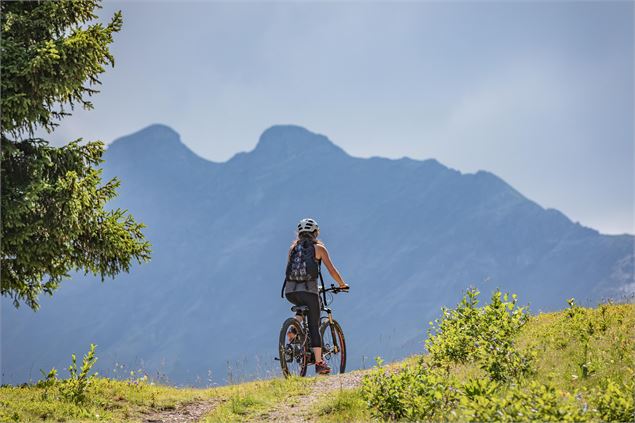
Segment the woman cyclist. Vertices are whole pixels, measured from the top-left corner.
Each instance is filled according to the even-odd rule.
[[[349,288],[331,261],[327,250],[322,242],[318,240],[319,230],[318,223],[314,219],[306,218],[300,221],[297,228],[297,239],[293,241],[289,250],[284,289],[285,296],[292,304],[308,306],[308,323],[311,340],[311,346],[314,352],[315,359],[316,373],[321,374],[330,374],[330,367],[322,360],[321,339],[319,332],[320,312],[320,306],[318,286],[318,275],[320,264],[324,263],[330,274],[343,290]],[[302,314],[296,314],[295,318],[302,322]],[[291,332],[289,341],[295,335]]]

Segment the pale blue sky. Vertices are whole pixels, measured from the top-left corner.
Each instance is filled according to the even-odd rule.
[[[78,111],[50,137],[58,144],[75,137],[108,141],[156,122],[171,125],[194,152],[213,161],[224,161],[237,152],[253,149],[261,132],[272,124],[298,124],[325,135],[354,156],[434,158],[465,173],[483,169],[493,171],[540,205],[557,208],[574,220],[605,233],[633,233],[634,168],[633,127],[633,2],[347,2],[107,2],[101,14],[106,16],[121,8],[125,25],[112,46],[117,65],[103,76],[102,93],[94,98],[95,111]]]

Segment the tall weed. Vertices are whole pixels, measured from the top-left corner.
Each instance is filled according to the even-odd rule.
[[[42,394],[45,400],[53,389],[57,389],[62,398],[72,403],[79,404],[85,401],[88,387],[95,377],[97,377],[97,373],[89,374],[97,359],[95,352],[96,346],[91,344],[88,352],[83,358],[81,367],[78,369],[77,364],[76,355],[72,354],[71,359],[71,363],[68,368],[69,374],[69,378],[65,379],[59,379],[57,370],[53,368],[48,374],[42,371],[44,378],[37,383],[37,386],[45,388]]]

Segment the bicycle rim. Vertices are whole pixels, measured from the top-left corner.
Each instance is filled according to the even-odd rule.
[[[337,322],[333,319],[332,326],[333,330],[331,330],[331,323],[327,320],[322,323],[320,329],[320,333],[322,337],[322,350],[323,360],[326,361],[331,369],[331,374],[345,373],[346,365],[346,346],[343,331]],[[335,334],[336,342],[334,342],[333,333]]]
[[[289,318],[284,322],[280,332],[279,341],[279,358],[281,365],[282,372],[285,377],[298,376],[306,376],[308,352],[306,336],[297,320],[293,318]],[[293,327],[297,334],[292,338],[289,334]]]

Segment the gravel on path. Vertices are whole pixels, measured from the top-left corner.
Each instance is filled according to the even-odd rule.
[[[144,417],[143,422],[146,423],[175,423],[196,422],[200,420],[222,402],[224,401],[219,398],[215,398],[207,400],[197,401],[168,410],[157,411]]]
[[[326,376],[317,376],[317,380],[312,386],[310,392],[303,396],[298,397],[296,396],[290,398],[286,401],[279,404],[274,408],[255,417],[254,421],[293,422],[309,422],[313,420],[315,416],[311,415],[312,410],[315,404],[322,399],[335,391],[340,390],[354,389],[360,386],[363,377],[370,370],[359,370],[348,373]]]

